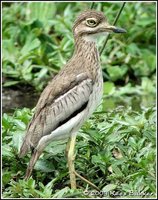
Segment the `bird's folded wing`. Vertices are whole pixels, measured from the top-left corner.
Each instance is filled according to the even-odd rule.
[[[64,79],[59,83],[58,77],[51,83],[46,87],[41,96],[36,107],[36,110],[32,120],[29,125],[27,131],[20,153],[21,155],[25,155],[29,150],[31,146],[36,147],[40,139],[44,136],[51,133],[54,130],[65,123],[70,120],[70,118],[76,115],[83,110],[86,106],[89,100],[89,96],[91,95],[93,86],[93,82],[87,75],[83,74],[78,74],[80,75],[73,77],[71,75],[69,81],[65,81]],[[59,86],[56,86],[56,81]]]

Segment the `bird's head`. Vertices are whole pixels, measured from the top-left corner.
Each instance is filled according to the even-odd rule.
[[[73,29],[73,33],[75,38],[81,37],[86,39],[87,40],[94,40],[100,35],[105,35],[105,33],[111,33],[109,32],[119,33],[126,33],[126,30],[115,26],[110,25],[107,20],[103,13],[101,12],[96,11],[92,10],[87,10],[89,11],[85,11],[78,16],[74,24]]]

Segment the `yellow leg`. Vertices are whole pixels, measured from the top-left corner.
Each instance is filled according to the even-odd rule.
[[[75,147],[76,135],[75,135],[71,137],[67,145],[67,149],[66,149],[68,152],[67,151],[68,155],[67,153],[68,159],[68,163],[70,178],[71,187],[72,189],[76,189],[76,178],[75,171],[74,162],[75,158],[74,151]]]
[[[90,185],[95,189],[98,191],[100,191],[100,189],[92,183],[77,173],[75,170],[74,162],[75,158],[74,150],[75,148],[76,135],[74,136],[72,136],[69,140],[66,147],[66,154],[68,159],[68,163],[70,178],[71,187],[72,189],[76,189],[76,176],[80,178],[82,180]]]

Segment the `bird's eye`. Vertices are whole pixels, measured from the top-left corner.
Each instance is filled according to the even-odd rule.
[[[90,18],[86,20],[86,24],[91,27],[95,27],[97,24],[97,23],[96,19],[92,18]]]

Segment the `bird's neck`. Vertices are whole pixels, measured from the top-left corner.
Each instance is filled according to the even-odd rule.
[[[94,61],[99,62],[98,49],[96,43],[96,41],[94,40],[90,40],[84,37],[80,38],[76,38],[75,41],[75,49],[74,54],[75,54],[80,57],[82,57],[82,59],[86,59],[87,61],[90,60]]]
[[[91,75],[94,79],[98,73],[101,73],[101,71],[99,55],[97,47],[96,42],[92,41],[88,41],[83,38],[79,38],[75,40],[75,49],[73,58],[78,62],[80,67],[85,69],[88,73],[91,73]]]

